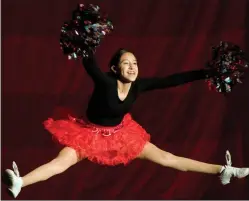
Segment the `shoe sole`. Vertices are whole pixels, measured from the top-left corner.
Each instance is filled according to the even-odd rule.
[[[2,182],[9,187],[13,185],[13,182],[10,175],[11,175],[10,170],[7,170],[3,173],[2,178]],[[15,198],[15,197],[12,191],[8,188],[6,190],[8,195],[14,198]]]
[[[8,195],[12,197],[12,198],[16,198],[15,197],[13,193],[10,189],[5,190],[7,191]]]
[[[13,185],[13,182],[10,175],[11,175],[7,169],[3,174],[2,177],[2,181],[5,185],[9,186]]]

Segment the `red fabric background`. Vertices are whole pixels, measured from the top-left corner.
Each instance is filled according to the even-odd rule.
[[[42,122],[50,116],[61,118],[69,113],[79,116],[84,115],[93,85],[80,62],[68,61],[59,48],[59,36],[62,23],[71,17],[71,12],[79,1],[73,0],[2,0],[2,7],[2,101],[2,169],[9,168],[14,159],[18,164],[22,175],[55,157],[61,148],[52,141],[50,136],[43,128]],[[247,0],[173,0],[135,0],[97,0],[85,1],[80,2],[98,4],[102,10],[107,12],[115,25],[115,32],[106,38],[98,49],[97,56],[103,70],[107,70],[107,64],[114,51],[121,46],[133,50],[139,61],[140,72],[142,76],[164,76],[181,71],[202,68],[210,55],[210,46],[216,44],[221,40],[227,40],[238,44],[249,52],[249,9]],[[233,93],[226,97],[213,92],[209,92],[205,83],[200,81],[170,89],[146,93],[139,98],[132,112],[135,119],[152,134],[152,142],[161,148],[178,155],[212,163],[225,164],[224,152],[228,148],[232,155],[233,164],[237,166],[249,166],[249,131],[248,116],[249,112],[248,79],[244,84],[234,89]],[[181,172],[144,161],[135,160],[127,167],[102,167],[84,160],[62,174],[48,180],[23,189],[18,199],[249,199],[249,180],[235,180],[230,185],[223,187],[216,176],[185,172]],[[2,185],[2,199],[10,199],[5,190]]]

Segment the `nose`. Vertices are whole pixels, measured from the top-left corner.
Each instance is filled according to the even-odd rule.
[[[128,69],[129,70],[134,71],[135,68],[131,65],[130,65]]]
[[[129,68],[133,69],[134,67],[133,63],[130,63],[129,66]]]

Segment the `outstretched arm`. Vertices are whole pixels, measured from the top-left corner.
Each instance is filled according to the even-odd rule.
[[[102,83],[102,84],[110,82],[110,78],[103,72],[102,72],[97,63],[95,56],[92,54],[90,54],[89,57],[86,57],[82,59],[82,63],[88,74],[92,78],[95,83]]]
[[[167,88],[185,84],[185,83],[192,82],[197,80],[201,80],[212,76],[213,74],[213,72],[209,70],[201,69],[202,70],[197,70],[184,72],[171,75],[170,75],[166,77],[143,78],[139,78],[137,81],[139,90],[140,92],[158,89],[163,89]]]

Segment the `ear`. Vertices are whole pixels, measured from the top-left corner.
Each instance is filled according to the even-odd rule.
[[[116,66],[112,65],[114,66],[111,66],[111,71],[112,71],[116,74],[117,73]]]

